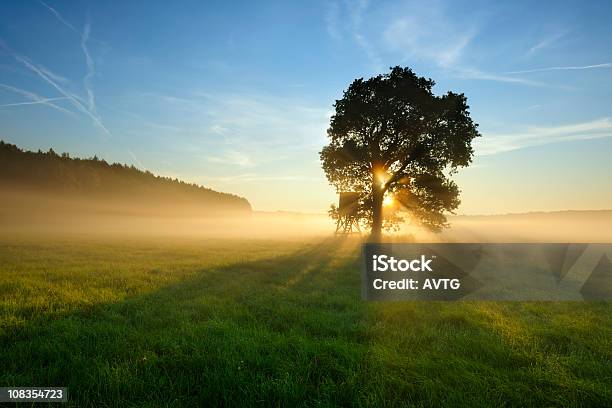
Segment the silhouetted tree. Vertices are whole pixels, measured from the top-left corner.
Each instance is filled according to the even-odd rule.
[[[450,177],[458,168],[470,164],[473,155],[472,140],[479,135],[476,124],[471,120],[466,96],[451,92],[438,97],[432,93],[435,81],[418,76],[409,68],[395,67],[388,73],[367,79],[356,79],[335,103],[335,113],[331,118],[328,131],[329,143],[320,153],[322,166],[330,183],[339,191],[355,191],[360,193],[359,214],[362,222],[370,226],[373,240],[380,239],[384,220],[386,228],[395,225],[402,220],[396,214],[384,219],[382,206],[385,194],[389,194],[426,227],[436,231],[447,225],[444,212],[451,212],[459,206],[459,189]]]

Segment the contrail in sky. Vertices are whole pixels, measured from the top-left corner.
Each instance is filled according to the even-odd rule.
[[[25,90],[8,85],[0,83],[0,87],[10,91],[21,95],[31,101],[24,102],[0,105],[3,107],[27,105],[42,104],[71,115],[74,116],[73,112],[69,110],[52,103],[51,102],[59,100],[64,100],[69,98],[63,97],[47,98]]]
[[[602,68],[612,68],[612,62],[607,62],[609,63],[604,63],[591,65],[579,66],[560,66],[540,68],[534,69],[514,71],[507,72],[507,74],[518,74],[531,73],[551,71],[577,70],[597,69]]]

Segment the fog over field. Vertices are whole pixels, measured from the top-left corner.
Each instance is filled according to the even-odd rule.
[[[459,242],[612,242],[612,211],[607,210],[599,211],[577,211],[535,212],[531,213],[481,216],[449,216],[451,227],[440,234],[434,234],[421,231],[415,234],[418,240],[426,241]]]
[[[5,188],[0,191],[0,221],[3,233],[7,234],[40,236],[57,234],[102,235],[115,235],[137,237],[175,237],[196,238],[200,237],[296,239],[332,235],[335,230],[335,223],[325,214],[312,214],[289,212],[266,212],[256,211],[240,213],[216,211],[210,212],[188,204],[132,204],[116,200],[88,199],[71,195],[44,194],[21,190],[9,190]],[[484,216],[449,216],[450,227],[439,233],[428,232],[416,225],[405,223],[399,232],[388,236],[392,241],[446,242],[610,242],[612,238],[612,210],[596,211],[570,211]]]

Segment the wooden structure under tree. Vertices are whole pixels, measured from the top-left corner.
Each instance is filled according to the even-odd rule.
[[[342,234],[361,233],[359,225],[358,210],[358,205],[360,194],[356,192],[339,192],[339,196],[338,215],[335,234]]]

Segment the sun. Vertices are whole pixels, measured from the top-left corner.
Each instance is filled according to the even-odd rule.
[[[387,207],[392,205],[394,202],[394,201],[393,197],[389,195],[385,195],[383,199],[383,206]]]

